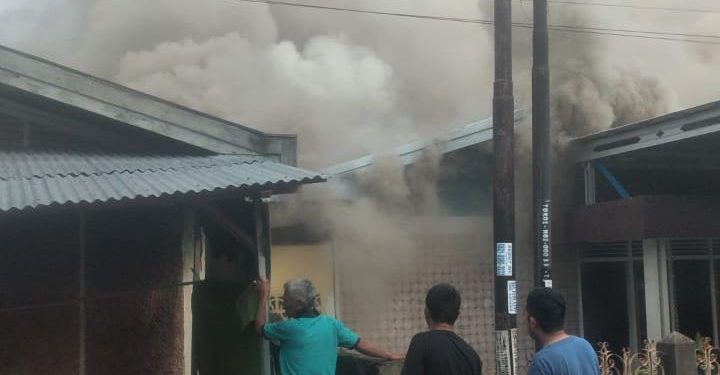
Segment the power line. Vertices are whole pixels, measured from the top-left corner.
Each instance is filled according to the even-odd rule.
[[[549,25],[550,30],[562,32],[567,32],[596,35],[604,35],[635,38],[661,40],[690,43],[720,45],[720,35],[692,34],[675,33],[655,31],[649,31],[626,29],[618,29],[594,27],[587,27],[564,25]],[[418,14],[402,13],[367,10],[335,7],[311,4],[282,1],[280,0],[236,0],[241,2],[260,3],[270,5],[298,7],[352,13],[377,15],[430,20],[478,24],[487,25],[494,25],[494,21],[486,19],[478,19],[424,15]],[[513,23],[513,27],[524,28],[533,28],[532,24],[528,23]],[[688,38],[695,38],[716,39],[719,41],[696,39],[686,39]]]
[[[627,37],[644,39],[648,39],[669,41],[693,43],[701,44],[720,45],[720,42],[715,41],[703,40],[684,39],[667,37],[636,34],[617,33],[613,32],[596,31],[585,29],[569,29],[561,28],[550,26],[549,29],[555,31],[563,31],[570,32],[593,35],[615,36],[622,37]]]
[[[684,8],[668,7],[646,6],[641,5],[619,4],[610,3],[590,2],[559,0],[548,0],[548,3],[571,5],[605,7],[624,8],[648,10],[656,10],[673,12],[696,13],[720,14],[720,10],[712,9]],[[519,0],[523,2],[532,2],[532,0]]]
[[[399,17],[423,19],[429,19],[443,21],[447,21],[469,23],[476,23],[480,24],[493,25],[494,21],[490,20],[474,19],[455,17],[448,17],[401,13],[356,9],[335,7],[301,3],[271,0],[237,0],[237,1],[257,3],[272,5],[299,7],[317,9],[336,11],[354,13],[368,14]]]
[[[690,37],[701,38],[716,39],[720,40],[720,35],[704,34],[675,33],[667,32],[652,31],[648,31],[629,29],[623,29],[605,28],[589,26],[576,26],[554,25],[549,26],[557,29],[568,28],[573,30],[578,29],[594,31],[604,31],[613,32],[632,33],[641,34],[656,35],[669,36]]]

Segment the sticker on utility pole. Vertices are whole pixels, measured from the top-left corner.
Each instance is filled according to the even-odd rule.
[[[517,330],[518,329],[514,328],[510,330],[512,361],[513,374],[518,374],[518,347],[517,334]]]
[[[514,280],[509,280],[507,283],[507,293],[508,309],[508,313],[513,315],[517,313],[517,282]]]
[[[509,331],[505,330],[497,330],[496,333],[496,374],[503,375],[509,375],[511,368],[511,353]]]
[[[553,281],[551,280],[543,280],[544,284],[545,287],[548,288],[552,288],[553,286]]]
[[[496,269],[497,276],[512,276],[513,272],[513,260],[512,251],[513,243],[496,243],[496,253],[497,271]]]
[[[541,277],[545,280],[551,279],[552,275],[551,243],[551,232],[550,224],[551,226],[550,217],[551,214],[550,209],[550,201],[547,200],[542,203],[541,214],[541,221],[540,225],[541,233],[541,251],[542,249],[541,258]]]

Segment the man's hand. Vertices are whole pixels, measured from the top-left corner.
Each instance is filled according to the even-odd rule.
[[[271,291],[271,285],[269,281],[265,279],[261,278],[257,280],[256,279],[256,283],[258,288],[258,294],[261,299],[270,297],[269,296]]]
[[[379,358],[389,361],[399,361],[404,359],[404,356],[388,352],[384,349],[376,345],[365,340],[361,339],[355,348],[357,351],[368,356]]]

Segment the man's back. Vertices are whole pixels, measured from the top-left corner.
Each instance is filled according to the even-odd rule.
[[[534,355],[529,371],[529,375],[595,375],[599,374],[599,365],[597,355],[593,348],[586,340],[573,336],[569,336],[542,349]]]
[[[480,375],[482,371],[482,363],[476,352],[461,338],[452,331],[434,330],[417,334],[411,342],[404,364],[402,375]]]
[[[314,317],[294,318],[286,321],[264,325],[263,330],[264,337],[279,344],[281,374],[286,375],[335,375],[337,356],[337,347],[343,347],[349,349],[354,348],[360,340],[357,335],[335,319],[324,315]]]

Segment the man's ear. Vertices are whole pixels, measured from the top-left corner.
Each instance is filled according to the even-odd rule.
[[[537,321],[534,317],[530,316],[528,316],[527,320],[530,328],[536,328],[538,325]]]

